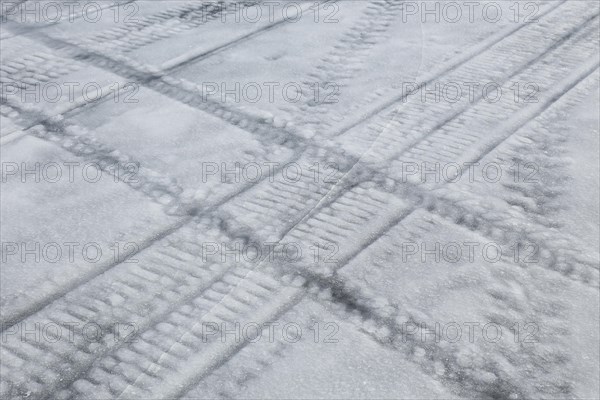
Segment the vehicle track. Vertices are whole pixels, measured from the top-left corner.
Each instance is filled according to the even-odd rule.
[[[483,393],[490,396],[496,396],[502,393],[507,394],[513,394],[515,393],[520,394],[523,388],[520,389],[511,385],[510,386],[510,381],[505,379],[506,380],[501,380],[493,385],[487,385],[486,389]],[[472,377],[472,385],[467,385],[471,388],[476,388],[477,386],[481,386],[481,381]],[[460,380],[461,382],[469,378],[461,377]],[[597,66],[595,60],[593,64],[594,70]],[[579,80],[582,78],[576,77],[575,84],[579,78]],[[173,393],[167,392],[167,395],[175,394]],[[575,83],[568,83],[568,85],[572,85]],[[509,393],[504,392],[509,389]],[[588,69],[587,73],[591,72]],[[563,93],[564,89],[560,92]],[[569,87],[567,85],[567,90]],[[179,392],[176,393],[179,394]]]
[[[134,371],[123,367],[127,371],[127,379],[128,383],[113,383],[118,387],[122,387],[124,384],[129,394],[127,395],[136,395],[138,394],[142,396],[148,394],[143,392],[139,392],[138,389],[134,389],[135,385],[144,386],[149,385],[152,379],[162,381],[159,377],[153,377],[152,375],[148,375],[148,371],[143,369],[139,369]],[[517,389],[519,389],[512,386],[506,386],[508,382],[501,382],[491,386],[488,385],[486,390],[489,392],[483,392],[483,394],[492,395],[495,393],[498,394],[499,387],[504,388],[501,390],[508,390],[507,387],[514,393],[519,393]],[[96,386],[90,386],[90,382],[86,383],[80,383],[75,386],[76,390],[78,390],[79,396],[85,393],[95,393],[100,389]],[[96,372],[94,376],[96,380],[93,378],[89,379],[94,383],[99,384],[107,379],[106,373]],[[224,287],[220,284],[220,292],[222,297],[224,295],[227,300],[225,301],[234,301],[228,297],[228,290],[232,290],[231,286],[229,287]],[[179,351],[180,357],[184,357],[185,353],[185,349],[180,348],[179,345],[173,345],[176,349],[169,347],[165,350],[172,352]],[[176,317],[176,321],[170,329],[174,329],[175,325],[179,330],[184,324],[185,320],[180,317]],[[481,382],[474,378],[472,378],[472,387],[476,387],[477,385],[481,385]],[[237,320],[229,315],[229,319],[225,319],[221,318],[216,320],[217,321],[227,320],[231,322]],[[438,359],[448,359],[448,355],[449,354],[441,353],[444,356],[440,355]],[[195,382],[197,379],[196,375],[187,377],[189,380]],[[167,356],[163,356],[160,362],[166,359],[172,359]],[[221,350],[226,352],[230,351],[230,347],[226,345],[227,349]],[[203,357],[199,356],[197,362],[201,363]],[[191,321],[197,326],[197,318]],[[237,284],[233,285],[233,290],[237,290]],[[202,313],[206,313],[210,310],[203,309]],[[154,368],[159,368],[157,367],[147,367],[152,368],[150,371],[154,372]],[[207,321],[213,321],[211,316]],[[157,343],[161,343],[164,341],[162,340],[155,342]],[[467,378],[461,378],[461,383]],[[112,395],[115,396],[115,392],[113,389]],[[240,346],[240,344],[236,342],[236,346]],[[350,208],[354,211],[354,206]],[[219,344],[214,345],[219,348]],[[135,371],[137,371],[137,374],[141,374],[137,376]],[[62,395],[66,395],[65,391]],[[343,206],[344,201],[341,201]],[[239,304],[235,304],[238,306],[239,308]],[[199,338],[195,339],[199,341]],[[434,351],[440,351],[439,349]],[[148,365],[154,365],[153,363]],[[120,389],[114,389],[118,391]],[[191,352],[192,350],[187,349]],[[238,297],[237,295],[233,297]],[[221,304],[220,302],[216,304]],[[505,393],[504,391],[500,393]],[[471,385],[468,386],[471,388]],[[107,368],[111,367],[104,367]],[[254,271],[251,272],[254,273]],[[234,309],[235,311],[235,305]],[[255,321],[255,319],[252,320]],[[148,350],[148,348],[145,349]],[[449,358],[450,359],[454,358]]]
[[[305,200],[301,198],[300,201],[302,202]],[[272,195],[272,193],[268,193],[267,195]],[[258,198],[260,198],[259,196]]]
[[[377,289],[369,291],[363,284],[356,281],[360,276],[355,269],[371,265],[377,268],[389,267],[389,263],[382,259],[383,253],[388,261],[402,258],[398,252],[403,241],[414,241],[428,236],[438,229],[427,220],[412,217],[393,227],[394,235],[381,235],[374,244],[363,251],[360,256],[369,256],[369,261],[362,258],[347,264],[341,271],[351,270],[343,278],[335,273],[331,278],[308,271],[299,273],[306,279],[305,286],[310,295],[318,302],[328,304],[327,309],[336,311],[343,320],[350,320],[384,346],[399,352],[434,376],[440,373],[433,369],[436,364],[444,365],[444,382],[454,386],[457,391],[468,397],[476,393],[487,398],[508,397],[512,395],[530,396],[540,392],[549,396],[568,395],[571,385],[561,375],[565,374],[563,360],[568,359],[564,346],[569,334],[562,327],[560,320],[564,315],[543,316],[546,323],[542,342],[551,343],[556,347],[552,368],[544,368],[541,373],[531,378],[536,380],[535,392],[528,393],[528,389],[514,384],[521,372],[512,372],[498,367],[495,361],[477,367],[486,370],[499,378],[492,383],[482,376],[476,377],[464,367],[464,350],[454,348],[450,350],[421,343],[418,339],[419,333],[407,336],[402,327],[402,323],[411,322],[417,325],[424,323],[423,314],[418,310],[408,311],[408,304],[391,304]],[[510,321],[505,317],[507,310],[518,310],[529,301],[509,296],[506,288],[492,287],[488,294],[498,310],[489,312],[488,319],[510,330],[510,323],[520,318],[531,321],[538,321],[542,317],[540,305],[552,298],[558,308],[565,308],[561,298],[557,298],[556,293],[541,291],[534,287],[528,287],[529,295],[542,300],[522,314]],[[249,344],[243,359],[257,360],[257,364],[244,362],[234,364],[239,368],[235,372],[225,365],[212,374],[240,377],[239,384],[229,385],[238,390],[230,390],[220,397],[234,398],[241,395],[249,380],[261,380],[255,371],[265,369],[260,362],[261,355],[250,350],[257,344]],[[506,355],[524,354],[509,364],[522,367],[531,363],[549,363],[539,357],[531,347],[522,345],[512,349]],[[598,81],[591,75],[564,98],[559,99],[561,109],[575,101],[581,101],[593,83]],[[527,281],[509,273],[513,266],[507,265],[501,268],[502,273],[512,276],[508,281],[521,286]],[[292,347],[288,342],[272,348],[276,357],[284,357],[286,347]],[[388,245],[384,248],[371,248],[389,240],[396,240],[395,245]],[[459,229],[466,233],[471,228],[463,224]],[[417,210],[416,215],[428,215],[421,210]],[[423,329],[434,329],[429,324],[425,324]],[[449,220],[448,224],[454,227],[454,221]],[[389,282],[399,282],[397,277]]]
[[[54,142],[62,143],[64,148],[79,156],[89,157],[88,159],[94,161],[100,161],[102,165],[112,162],[125,162],[136,161],[126,156],[119,156],[115,159],[115,150],[104,146],[100,143],[85,138],[81,139],[73,135],[79,128],[75,126],[69,127],[67,135],[67,128],[52,121],[44,121],[45,128],[32,130],[41,138],[50,139]],[[177,200],[182,188],[165,177],[157,178],[155,173],[149,178],[143,175],[142,184],[134,188],[150,195],[153,199],[167,205],[170,212],[181,213],[181,207]],[[218,110],[214,113],[244,125],[244,119],[236,116],[226,110]],[[196,212],[194,206],[184,207],[183,215]],[[252,126],[263,127],[265,121],[260,120]],[[119,64],[116,72],[122,72],[127,68]],[[174,228],[168,227],[164,234],[172,232]],[[18,321],[18,317],[10,317],[10,321]],[[288,137],[287,133],[281,132],[280,137]],[[98,273],[105,272],[106,268],[100,268]],[[41,306],[36,302],[33,310]],[[65,291],[61,289],[59,296],[64,295]],[[320,158],[314,161],[325,161]],[[97,64],[102,65],[101,59]],[[116,264],[105,267],[110,268]],[[147,242],[152,244],[152,239]],[[341,154],[340,159],[345,157]],[[184,97],[189,96],[184,93]],[[337,165],[341,165],[338,161]]]
[[[118,345],[90,349],[81,341],[67,349],[35,343],[3,346],[3,361],[6,352],[9,361],[31,372],[30,382],[12,375],[8,366],[2,368],[9,371],[10,381],[28,388],[35,395],[50,395],[50,391],[62,389],[70,380],[60,383],[61,371],[69,364],[77,366],[69,370],[73,378],[81,377],[84,368],[88,373],[86,377],[75,381],[72,387],[58,393],[59,399],[103,393],[108,396],[142,397],[159,394],[178,396],[242,347],[243,343],[227,344],[212,342],[207,346],[197,332],[198,318],[210,321],[269,320],[295,304],[306,291],[302,286],[307,278],[286,284],[287,276],[278,282],[270,277],[282,273],[268,268],[264,272],[252,268],[219,265],[216,278],[206,277],[212,270],[197,273],[193,263],[198,257],[196,244],[195,252],[178,251],[167,261],[165,254],[150,246],[138,256],[146,258],[148,264],[109,270],[117,288],[101,289],[106,283],[104,275],[89,281],[69,295],[55,301],[35,315],[51,321],[60,306],[69,311],[68,316],[80,322],[112,317],[124,321],[135,315],[143,324],[142,343],[125,348]],[[307,182],[294,188],[303,187],[305,192],[285,192],[284,186],[258,184],[246,190],[245,195],[231,197],[225,205],[206,214],[237,215],[246,206],[246,213],[254,211],[255,217],[246,220],[248,235],[244,239],[272,237],[304,240],[309,233],[319,240],[332,239],[342,243],[347,237],[345,231],[356,229],[377,232],[376,239],[388,229],[383,222],[391,218],[386,212],[402,212],[392,221],[397,222],[405,216],[402,201],[396,202],[396,209],[386,210],[381,191],[364,184],[327,185],[316,190]],[[553,104],[565,93],[597,68],[597,60],[591,60],[576,78],[571,78],[547,97],[542,105],[537,107],[534,116]],[[134,305],[147,301],[158,287],[163,288],[165,302],[148,314],[136,314]],[[58,366],[56,376],[44,376],[42,368],[25,366],[28,360],[46,359]],[[197,230],[188,223],[162,238],[177,244],[184,230],[193,237]],[[581,62],[576,56],[583,58],[592,50],[584,45],[567,53],[566,66]],[[518,115],[511,127],[503,132],[511,135],[532,118],[531,107],[524,116]],[[231,233],[238,231],[238,226],[223,226],[224,218],[210,218],[209,226]],[[89,300],[91,307],[86,304],[87,293],[116,293],[115,299],[99,298]],[[281,221],[282,215],[298,215],[283,229],[272,224]],[[348,261],[364,246],[364,241],[344,254],[343,260]],[[283,206],[279,209],[271,203],[265,204],[269,197],[279,193]],[[148,358],[138,366],[128,351],[133,351]],[[490,396],[507,394],[492,385],[485,394]],[[510,104],[502,103],[489,108],[493,110],[511,111]],[[503,142],[491,143],[478,157],[483,157]],[[350,217],[354,225],[347,225],[338,216],[355,213]],[[118,297],[132,300],[126,303],[130,309],[119,309],[121,301]],[[130,280],[121,281],[123,271],[131,271]],[[550,46],[554,50],[548,57],[559,57],[558,46]],[[186,282],[199,283],[180,290],[175,289]],[[269,284],[264,293],[253,285],[261,286],[266,280]],[[353,170],[351,162],[340,170],[345,173]],[[180,371],[174,370],[185,364],[196,367]],[[550,82],[556,82],[565,77],[557,73]],[[481,383],[474,378],[464,378],[474,385]],[[256,204],[248,205],[250,199],[264,199]],[[124,377],[117,377],[109,372],[119,370]],[[143,277],[145,281],[141,286],[132,284]],[[464,116],[480,115],[469,109]],[[324,160],[322,152],[311,160]],[[538,73],[539,56],[532,72]],[[157,389],[153,392],[143,392],[143,387]],[[181,344],[176,337],[184,337],[188,342]],[[317,281],[310,270],[304,274]],[[571,38],[557,40],[561,45]],[[372,225],[364,228],[365,221],[370,221]],[[439,150],[439,157],[449,156]],[[161,325],[167,315],[169,323]],[[508,386],[517,393],[519,388]],[[188,246],[195,247],[192,239]],[[360,176],[359,170],[352,177]],[[97,285],[98,289],[86,290]],[[442,359],[446,354],[435,356]],[[369,218],[379,216],[381,220]],[[268,295],[276,298],[267,300]],[[96,356],[102,354],[102,361]]]
[[[573,33],[577,32],[582,28],[577,24],[559,25],[567,20],[562,18],[565,13],[578,20],[583,24],[597,17],[597,10],[582,7],[578,8],[558,7],[549,12],[538,24],[530,24],[516,31],[510,39],[492,44],[488,50],[475,55],[469,63],[465,63],[452,70],[441,79],[428,80],[442,84],[452,82],[463,83],[472,82],[483,83],[494,82],[500,84],[507,82],[545,56],[547,52],[561,45]],[[422,138],[458,118],[475,103],[482,102],[481,95],[476,95],[472,101],[464,96],[456,102],[442,101],[435,103],[423,101],[419,92],[411,95],[404,93],[402,98],[398,99],[376,116],[372,122],[365,126],[360,125],[337,138],[341,144],[360,142],[354,152],[361,152],[365,148],[373,148],[364,156],[383,160],[390,159],[398,150],[419,142]],[[485,67],[493,64],[495,60],[504,58],[508,53],[511,58],[500,71]],[[547,34],[549,28],[559,26],[563,29],[563,35],[558,37]],[[396,135],[396,128],[407,133]]]

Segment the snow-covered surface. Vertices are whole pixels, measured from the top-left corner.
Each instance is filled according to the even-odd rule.
[[[380,0],[299,1],[295,2],[164,0],[79,1],[69,9],[65,1],[2,1],[0,32],[1,133],[0,398],[15,399],[233,399],[328,398],[445,399],[600,398],[599,4],[593,1],[459,2]],[[58,5],[62,18],[50,18]]]

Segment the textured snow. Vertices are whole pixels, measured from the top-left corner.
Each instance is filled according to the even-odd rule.
[[[283,18],[291,3],[179,0],[81,1],[73,14],[52,22],[23,11],[25,7],[49,7],[51,0],[14,1],[15,13],[3,5],[0,28],[1,133],[0,399],[313,399],[534,399],[600,398],[600,96],[598,3],[590,1],[480,2],[473,16],[465,3],[377,0],[295,1],[304,14],[297,22]],[[408,169],[478,163],[456,180]],[[60,98],[33,100],[26,90],[51,84],[64,88]],[[458,100],[433,99],[432,91],[446,83],[464,88]],[[503,91],[499,101],[489,101],[480,88],[491,82]],[[259,22],[234,19],[258,6],[264,12]],[[101,7],[96,22],[80,12],[84,5]],[[50,165],[61,167],[61,178],[54,182],[45,175]],[[101,248],[102,255],[91,261],[82,246]],[[459,22],[447,22],[456,3],[464,14]],[[102,97],[80,91],[88,83],[101,88]],[[438,21],[420,8],[444,10]],[[490,164],[503,172],[499,179],[489,179]],[[58,262],[43,249],[62,248]],[[258,166],[262,179],[244,176]],[[465,83],[479,85],[470,99]],[[78,83],[74,98],[65,88]],[[66,244],[76,243],[72,260]],[[77,163],[71,180],[67,164]],[[38,165],[39,174],[23,173]],[[527,101],[530,87],[537,101]],[[93,166],[84,178],[84,165]]]

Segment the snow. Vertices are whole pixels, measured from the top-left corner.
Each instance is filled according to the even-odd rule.
[[[472,8],[459,2],[463,16],[454,22],[453,2],[408,2],[396,0],[296,2],[303,16],[297,21],[284,17],[292,5],[250,1],[217,3],[191,0],[85,2],[53,22],[23,11],[25,6],[48,9],[50,0],[27,0],[4,14],[0,26],[1,216],[0,297],[0,397],[10,399],[216,398],[307,399],[600,398],[600,189],[598,4],[590,1],[482,2]],[[437,86],[473,84],[497,84],[503,97],[493,102],[481,91],[431,100]],[[454,179],[447,166],[479,163]],[[88,83],[100,88],[102,96],[81,90]],[[63,89],[59,97],[43,90],[49,85]],[[84,15],[80,8],[97,6],[103,11]],[[250,20],[259,7],[263,17]],[[502,172],[496,179],[489,166]]]

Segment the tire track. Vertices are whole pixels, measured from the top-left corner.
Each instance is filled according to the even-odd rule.
[[[222,348],[216,345],[215,344],[215,349],[216,354],[220,354],[223,352],[231,352],[236,350],[230,347]],[[207,366],[204,364],[205,360],[201,360],[199,357],[196,361],[200,367],[204,366],[204,371],[208,371],[211,365]],[[189,386],[189,382],[195,380],[196,376],[188,375],[186,379],[183,380],[185,386]],[[141,382],[137,380],[139,378],[135,378],[131,383],[140,384]],[[86,389],[85,384],[81,383],[83,384],[78,384],[78,386],[82,386],[84,390]],[[284,298],[284,304],[288,304]],[[176,390],[172,386],[171,389]],[[133,394],[139,393],[138,391]],[[146,379],[151,379],[149,378],[143,378]],[[165,357],[164,356],[163,361]],[[230,292],[225,292],[228,293]]]
[[[39,32],[27,34],[50,48],[62,53],[67,59],[71,58],[103,69],[139,83],[183,103],[191,102],[193,106],[221,118],[225,121],[260,133],[260,137],[266,141],[270,138],[287,145],[290,136],[297,136],[299,141],[303,139],[289,130],[282,130],[262,118],[250,115],[234,107],[227,107],[216,101],[203,101],[195,86],[183,85],[176,87],[172,86],[178,81],[172,78],[166,77],[167,83],[161,79],[167,73],[147,66],[121,55],[105,56],[101,51],[64,40],[59,38],[46,36]],[[177,68],[181,68],[198,59],[208,57],[226,48],[230,48],[240,44],[252,37],[269,31],[282,25],[285,19],[280,19],[264,27],[258,29],[242,37],[233,40],[204,52],[200,56],[178,60],[169,67],[169,71]],[[192,3],[186,7],[180,7],[164,12],[141,23],[141,27],[151,23],[153,19],[168,19],[197,8],[197,4]],[[89,104],[72,104],[65,112],[76,112]],[[117,28],[115,34],[123,35],[122,28]],[[99,101],[105,100],[113,93],[109,93]],[[125,88],[120,88],[118,95],[123,94]],[[38,120],[30,126],[43,122]],[[220,12],[218,6],[215,12]]]
[[[545,322],[542,340],[546,345],[559,346],[553,353],[553,368],[542,368],[528,372],[532,384],[523,387],[518,378],[523,372],[513,372],[499,365],[495,359],[488,362],[480,360],[477,368],[485,371],[495,377],[491,383],[489,376],[474,374],[465,362],[469,349],[444,348],[419,341],[420,332],[406,334],[403,324],[410,323],[422,330],[434,330],[433,326],[425,322],[424,316],[402,304],[392,304],[375,291],[367,292],[364,286],[349,282],[336,274],[328,277],[308,271],[299,273],[305,280],[304,286],[315,301],[329,303],[328,309],[336,311],[341,319],[353,321],[361,330],[370,335],[383,346],[395,351],[399,351],[429,374],[440,377],[440,365],[443,371],[441,379],[462,395],[470,397],[475,393],[485,398],[507,398],[511,396],[529,397],[541,392],[547,395],[570,395],[570,382],[562,377],[567,366],[562,361],[567,355],[564,351],[566,337],[560,319],[564,314],[545,316],[546,296],[557,297],[556,291],[546,292],[535,287],[528,287],[529,296],[539,299],[534,301],[506,296],[506,289],[492,286],[488,291],[488,295],[496,304],[494,310],[488,310],[487,318],[507,330],[511,329],[511,321],[505,317],[507,310],[519,310],[519,314],[511,317],[529,321],[537,321],[542,317]],[[402,243],[402,238],[413,241],[434,233],[438,228],[426,221],[413,218],[394,227],[395,235],[380,235],[376,243],[394,238]],[[517,368],[524,368],[533,362],[538,366],[548,364],[549,360],[541,356],[531,347],[522,344],[516,348],[502,349],[502,357],[520,355],[508,363]],[[386,251],[376,251],[369,246],[362,254],[373,254],[373,261],[357,260],[349,263],[340,271],[356,266],[373,265],[379,268],[388,265],[381,257]],[[514,267],[501,267],[507,284],[521,285],[528,281],[510,272]],[[567,96],[558,100],[561,104],[549,106],[553,108],[561,107],[576,95],[582,101],[583,95],[580,91],[581,82],[573,91],[567,92]],[[463,223],[456,228],[464,232],[480,232]],[[241,387],[239,392],[228,392],[228,397],[241,396]],[[355,270],[346,275],[355,278],[361,276]],[[555,298],[553,307],[561,307],[559,298]],[[388,259],[397,259],[401,256],[387,254]],[[447,222],[449,226],[456,226],[452,218]],[[248,379],[262,379],[252,373]],[[527,303],[533,303],[525,310],[521,310]],[[278,346],[277,355],[282,352]],[[401,247],[395,245],[396,251]],[[587,80],[594,77],[589,75]]]
[[[450,72],[446,78],[448,82],[496,82],[502,84],[513,78],[544,56],[546,52],[558,47],[574,33],[580,31],[580,24],[585,24],[597,17],[597,11],[580,5],[555,9],[537,24],[529,25],[515,33],[510,40],[500,42],[494,45],[486,52],[481,53],[474,57],[471,63],[466,63]],[[355,153],[364,153],[365,160],[387,160],[397,155],[400,150],[419,143],[430,134],[456,119],[464,112],[483,100],[480,96],[474,97],[472,102],[465,96],[453,103],[443,101],[432,104],[421,101],[419,94],[402,98],[402,105],[397,103],[384,111],[370,124],[365,127],[360,126],[338,138],[339,143]],[[503,69],[489,71],[489,66],[509,53],[512,57]],[[367,153],[360,146],[354,150],[347,145],[354,142],[362,143],[370,149]],[[558,36],[548,35],[548,29],[559,28],[564,35]],[[580,23],[563,24],[572,18]]]
[[[487,385],[482,393],[485,395],[492,397],[501,393],[505,394],[522,393],[523,389],[511,384],[509,380],[504,379],[499,381],[499,383],[492,385]],[[180,387],[186,388],[198,380],[198,375],[204,374],[196,374],[190,371],[188,377],[178,382],[182,383],[183,386],[178,386],[179,389],[171,389],[174,391],[163,393],[167,396],[177,396],[182,394]],[[139,381],[136,379],[131,385],[127,385],[128,389],[124,394],[128,395],[139,395],[143,396],[144,394],[133,387],[137,385],[142,387],[141,382],[148,384],[148,379],[144,373],[144,378]],[[471,379],[471,384],[468,385],[469,388],[474,388],[483,383],[480,380],[474,377],[462,376],[461,381]],[[440,360],[447,359],[446,354],[440,350],[434,350],[442,353],[435,358]],[[201,366],[203,362],[202,356],[204,355],[198,355],[196,362],[200,363]],[[329,226],[329,221],[322,219]],[[452,362],[447,365],[451,366]],[[177,326],[181,327],[181,323]],[[168,378],[162,378],[163,380]],[[310,272],[308,272],[309,276]]]
[[[481,43],[452,59],[437,70],[430,72],[427,77],[418,82],[414,90],[420,90],[425,86],[452,72],[459,67],[465,64],[504,40],[511,37],[512,34],[517,33],[522,29],[532,26],[530,24],[521,24],[516,26],[512,26],[493,35]],[[337,131],[333,136],[341,136],[357,127],[382,114],[388,109],[401,102],[406,101],[410,93],[401,93],[390,98],[383,99],[381,104],[379,104],[375,107],[370,107],[369,111],[355,120],[349,122]],[[546,7],[541,12],[539,18],[540,21],[550,15],[554,15],[559,8],[567,2],[563,1],[557,1]]]
[[[115,163],[131,162],[131,158],[126,156],[114,157],[115,149],[108,148],[100,143],[74,137],[71,133],[79,128],[75,126],[67,127],[53,121],[44,120],[41,128],[37,127],[31,130],[39,137],[46,140],[51,139],[51,141],[61,143],[64,148],[79,156],[87,157],[94,161],[100,161],[100,165]],[[160,238],[173,232],[186,224],[189,218],[185,217],[189,213],[194,214],[198,211],[195,207],[181,207],[177,200],[182,188],[176,184],[163,184],[169,180],[151,173],[151,176],[144,176],[144,182],[133,189],[140,190],[155,200],[167,205],[171,213],[182,214],[185,218],[174,226],[168,228],[158,236]],[[117,265],[117,262],[98,269],[97,274],[86,276],[77,280],[65,290],[61,290],[50,297],[48,302],[33,301],[30,308],[16,314],[10,313],[10,317],[4,319],[3,329],[20,321],[27,315],[35,312],[52,302],[66,295],[69,291]],[[141,250],[152,244],[154,240],[152,238],[142,244]],[[241,121],[234,116],[233,120]],[[262,127],[260,123],[254,126]],[[288,137],[286,133],[281,137]],[[238,194],[244,193],[242,189]],[[228,197],[223,202],[229,201]],[[67,135],[66,129],[70,131]],[[221,113],[227,114],[227,111]]]

